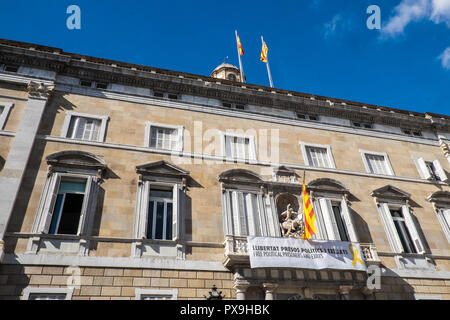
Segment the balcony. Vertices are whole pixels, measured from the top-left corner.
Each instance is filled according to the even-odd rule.
[[[247,242],[247,237],[233,236],[225,236],[225,258],[223,262],[225,267],[230,268],[235,265],[250,265]],[[380,263],[375,244],[370,244],[360,243],[361,248],[365,262],[367,266],[380,264]]]

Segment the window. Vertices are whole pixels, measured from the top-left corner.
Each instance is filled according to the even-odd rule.
[[[297,118],[300,119],[314,121],[318,121],[319,119],[319,117],[315,115],[309,115],[300,113],[296,113]]]
[[[450,243],[450,207],[437,207],[436,210],[438,218],[439,221],[446,236],[449,243]]]
[[[307,187],[308,192],[314,191],[314,196],[311,200],[316,217],[316,228],[317,232],[312,239],[354,242],[358,242],[358,237],[355,231],[353,217],[349,208],[349,203],[346,196],[349,192],[347,188],[339,182],[331,179],[322,178],[312,181]]]
[[[96,211],[98,194],[100,190],[100,185],[106,165],[103,160],[89,153],[80,151],[63,151],[47,157],[47,163],[51,168],[44,185],[35,220],[31,230],[35,234],[43,235],[30,240],[28,248],[28,252],[38,253],[42,245],[40,238],[47,239],[44,235],[89,235],[92,227],[94,215]],[[87,253],[89,245],[88,241],[79,243],[79,253],[83,255]]]
[[[107,89],[108,85],[107,83],[100,83],[96,82],[95,85],[97,89]]]
[[[407,135],[417,137],[422,137],[423,135],[421,131],[420,130],[408,129],[402,129],[402,132]]]
[[[178,289],[166,290],[165,290],[143,289],[136,289],[136,300],[177,300],[178,293]]]
[[[5,126],[7,118],[8,118],[10,111],[13,106],[13,103],[0,102],[0,130],[3,130]]]
[[[400,209],[389,209],[393,221],[398,235],[402,245],[403,251],[403,252],[408,253],[416,253],[411,237],[411,236],[406,226],[405,218],[404,217]]]
[[[156,97],[163,98],[164,97],[164,93],[160,92],[154,92],[154,94],[152,94]]]
[[[419,170],[419,172],[422,178],[432,181],[440,181],[447,182],[448,178],[446,173],[438,160],[433,161],[429,161],[425,160],[422,158],[415,160]]]
[[[325,145],[321,145],[307,144],[300,142],[301,147],[305,164],[305,165],[318,168],[335,168],[335,164],[332,155],[330,146]]]
[[[93,83],[94,82],[83,80],[81,80],[80,83],[80,85],[84,87],[88,87],[91,88]]]
[[[225,157],[234,159],[247,160],[256,160],[256,149],[253,135],[251,136],[226,133],[222,133],[222,153]]]
[[[140,180],[138,184],[134,233],[135,239],[143,239],[133,244],[133,257],[140,257],[144,255],[160,255],[177,256],[178,247],[173,243],[163,243],[165,250],[161,249],[155,252],[155,243],[151,240],[157,240],[162,244],[161,240],[172,241],[178,241],[182,236],[182,225],[184,217],[186,204],[185,199],[185,194],[186,178],[190,173],[178,167],[165,161],[161,161],[136,167],[136,171],[140,176]]]
[[[245,110],[246,108],[246,106],[242,104],[238,104],[227,102],[222,102],[222,106],[227,108],[239,110]]]
[[[360,150],[365,168],[368,173],[383,175],[394,175],[394,173],[391,166],[386,153],[368,152],[369,151]]]
[[[419,234],[418,227],[416,223],[411,209],[408,204],[410,200],[410,194],[392,186],[388,185],[372,192],[371,195],[375,198],[382,223],[392,250],[395,253],[425,253],[425,246]]]
[[[238,236],[261,236],[263,233],[261,227],[261,220],[265,217],[258,202],[258,198],[257,194],[246,192],[234,191],[230,191],[230,202],[229,206],[233,220],[233,235]]]
[[[23,296],[23,300],[71,300],[73,293],[73,289],[67,288],[34,288],[28,287],[24,289]]]
[[[170,99],[177,100],[178,99],[178,95],[176,94],[168,94],[168,98]]]
[[[183,150],[183,134],[184,128],[181,126],[177,126],[147,122],[146,125],[146,139],[145,143],[146,147],[164,150],[181,151]]]
[[[236,81],[236,76],[233,74],[229,74],[228,76],[228,80],[232,81]]]
[[[367,123],[353,122],[352,124],[353,126],[358,128],[373,129],[373,124]]]
[[[3,70],[7,72],[17,73],[19,69],[19,66],[15,65],[4,65],[4,66]]]
[[[153,239],[172,240],[172,231],[173,209],[173,189],[154,188],[156,189],[150,189],[150,198],[148,214],[147,239]]]
[[[66,112],[66,116],[64,124],[62,130],[62,136],[71,139],[83,140],[88,141],[103,142],[105,137],[107,121],[109,120],[109,116],[99,116],[77,113],[72,112],[68,111],[70,112]]]
[[[58,194],[56,199],[55,208],[53,213],[49,231],[49,234],[59,234],[76,235],[78,232],[83,205],[85,197],[86,187],[86,180],[82,180],[62,179],[59,186]]]

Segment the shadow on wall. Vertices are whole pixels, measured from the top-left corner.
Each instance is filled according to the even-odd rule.
[[[0,155],[0,172],[3,170],[6,160],[2,157]]]
[[[56,115],[60,113],[64,113],[67,111],[72,111],[76,109],[76,105],[69,101],[62,95],[58,96],[54,96],[49,100],[48,105],[42,119],[38,133],[38,134],[43,135],[50,135],[55,123]],[[60,132],[58,132],[55,134],[59,136]]]

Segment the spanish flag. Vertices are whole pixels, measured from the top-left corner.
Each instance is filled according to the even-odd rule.
[[[236,31],[236,36],[238,48],[239,54],[240,56],[244,55],[244,51],[240,41],[240,39]]]
[[[303,209],[305,224],[305,231],[303,239],[309,240],[317,231],[315,227],[315,215],[309,196],[306,191],[306,187],[304,181],[303,184]]]
[[[268,48],[264,40],[262,40],[262,45],[261,60],[262,62],[266,62],[267,64],[267,60]]]

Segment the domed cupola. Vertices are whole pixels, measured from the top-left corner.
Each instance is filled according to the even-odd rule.
[[[223,62],[222,64],[215,68],[213,72],[211,73],[211,77],[213,77],[219,79],[224,79],[232,81],[242,82],[239,68],[231,64]]]

